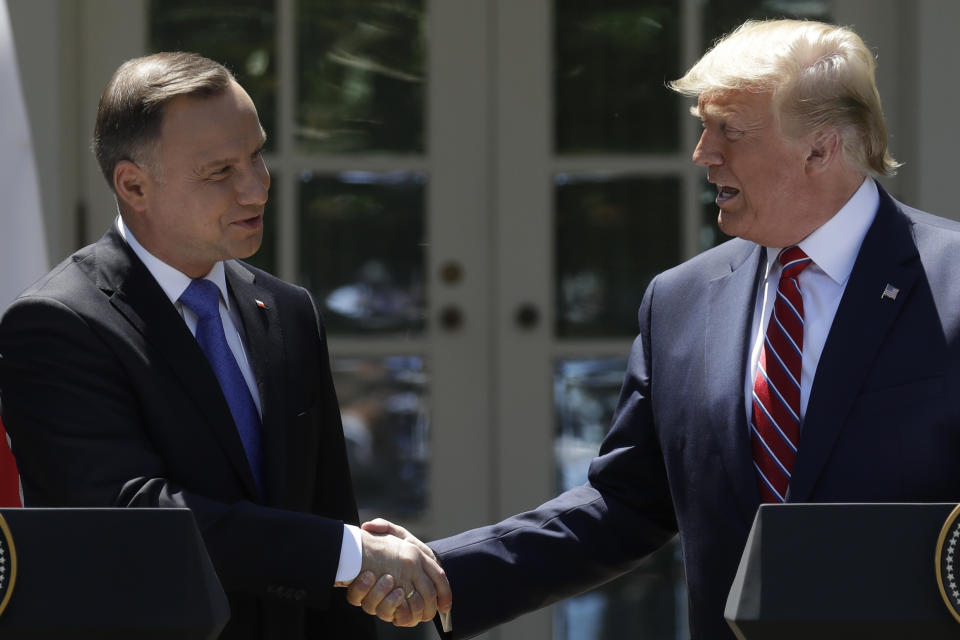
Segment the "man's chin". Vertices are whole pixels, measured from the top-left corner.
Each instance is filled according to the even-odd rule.
[[[739,226],[738,223],[738,217],[734,214],[732,212],[719,209],[717,219],[717,223],[720,230],[725,234],[729,236],[740,236],[737,232]]]
[[[258,234],[255,238],[249,238],[247,242],[239,243],[233,247],[233,251],[231,251],[231,256],[235,259],[239,259],[244,260],[250,258],[258,252],[262,245],[262,234]]]
[[[759,238],[753,237],[757,229],[746,223],[743,213],[734,213],[729,210],[720,209],[717,220],[719,229],[727,236],[736,237],[761,244],[764,244]]]

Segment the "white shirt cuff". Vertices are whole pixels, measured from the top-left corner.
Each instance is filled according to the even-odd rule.
[[[348,583],[352,581],[359,575],[362,564],[362,549],[361,530],[356,526],[345,524],[336,578],[336,583]]]

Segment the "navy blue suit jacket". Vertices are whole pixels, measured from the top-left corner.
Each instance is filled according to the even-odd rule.
[[[0,384],[4,419],[20,469],[26,506],[129,507],[190,507],[230,602],[232,616],[221,638],[252,640],[288,640],[318,637],[374,637],[373,623],[366,614],[346,603],[343,590],[333,588],[340,552],[344,521],[356,523],[357,513],[322,324],[309,292],[237,261],[225,262],[226,280],[239,313],[262,404],[265,496],[259,495],[228,406],[208,361],[166,294],[113,227],[99,241],[68,258],[14,302],[0,321]]]
[[[467,637],[524,613],[585,590],[620,575],[679,531],[689,592],[690,626],[693,638],[734,638],[723,618],[723,608],[759,499],[748,434],[744,389],[753,307],[764,251],[755,243],[734,239],[654,278],[639,310],[640,332],[634,344],[613,425],[590,469],[588,485],[569,491],[536,509],[501,522],[432,543],[450,579],[454,597],[454,637]],[[960,225],[901,205],[881,190],[881,203],[859,253],[828,336],[813,382],[788,499],[792,502],[877,501],[960,502],[960,388]],[[888,283],[900,290],[895,300],[881,295]]]

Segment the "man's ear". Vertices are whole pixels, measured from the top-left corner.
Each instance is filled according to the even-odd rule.
[[[806,162],[806,168],[809,175],[817,174],[834,167],[834,163],[838,162],[842,155],[842,139],[839,132],[836,128],[830,127],[813,133],[810,138],[810,147]]]
[[[134,211],[139,212],[145,211],[147,207],[146,196],[149,180],[148,174],[134,162],[127,160],[122,160],[114,166],[113,179],[114,188],[118,198]]]

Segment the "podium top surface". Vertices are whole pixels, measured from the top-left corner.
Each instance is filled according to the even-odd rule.
[[[938,548],[942,546],[942,537],[957,505],[952,503],[810,503],[761,506],[756,514],[727,603],[725,616],[737,632],[747,639],[770,637],[790,638],[792,633],[828,633],[833,629],[864,637],[897,637],[907,629],[914,629],[913,637],[958,637],[960,630],[938,581]]]

